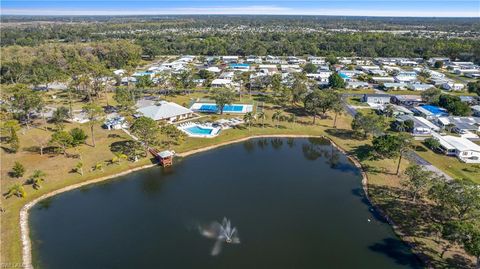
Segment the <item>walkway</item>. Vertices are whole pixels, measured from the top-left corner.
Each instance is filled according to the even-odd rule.
[[[415,152],[414,151],[410,151],[409,153],[408,151],[407,157],[411,160],[415,161],[417,164],[421,166],[427,170],[432,172],[440,176],[446,177],[444,178],[448,181],[454,180],[453,179],[453,178],[432,164],[421,157]]]

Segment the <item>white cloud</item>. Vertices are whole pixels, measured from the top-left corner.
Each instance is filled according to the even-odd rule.
[[[462,11],[446,11],[424,10],[411,11],[397,10],[389,10],[353,9],[315,8],[311,9],[303,8],[290,8],[271,5],[251,5],[253,6],[235,7],[224,7],[220,6],[216,7],[177,8],[163,8],[140,10],[101,9],[97,10],[81,9],[15,9],[5,8],[0,10],[0,14],[7,15],[218,15],[222,14],[229,15],[329,15],[352,16],[377,16],[398,17],[402,16],[407,17],[480,17],[480,13],[478,10]]]

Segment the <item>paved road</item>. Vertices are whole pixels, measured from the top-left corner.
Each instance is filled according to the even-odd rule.
[[[453,180],[453,178],[442,171],[438,168],[427,161],[421,157],[415,152],[414,151],[410,151],[407,155],[409,155],[407,157],[411,160],[415,161],[417,164],[421,166],[427,170],[435,173],[440,176],[444,176],[447,181],[449,181]]]

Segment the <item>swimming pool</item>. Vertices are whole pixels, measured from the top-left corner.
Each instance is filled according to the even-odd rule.
[[[184,129],[188,132],[195,135],[211,135],[213,131],[213,129],[211,128],[203,128],[196,125],[191,127]]]
[[[422,105],[421,107],[426,110],[430,112],[435,115],[440,116],[448,116],[448,114],[445,109],[443,109],[437,106],[427,105]]]
[[[223,109],[223,112],[239,112],[243,111],[243,105],[225,105]],[[217,112],[218,110],[217,105],[201,105],[201,108],[200,106],[199,111],[204,112]]]
[[[349,79],[351,78],[347,75],[343,73],[339,73],[339,76],[344,79]]]
[[[253,110],[253,105],[251,104],[229,104],[224,106],[223,112],[225,113],[238,114],[242,114],[250,112],[254,111]],[[218,113],[219,111],[218,106],[214,103],[196,102],[191,105],[190,109],[196,112],[207,113]]]

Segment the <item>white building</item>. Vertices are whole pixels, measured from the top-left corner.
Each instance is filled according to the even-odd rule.
[[[360,81],[348,81],[346,87],[346,88],[351,89],[364,88],[368,88],[370,87],[369,83]]]
[[[156,121],[160,120],[164,120],[172,122],[188,118],[193,115],[193,111],[189,109],[172,102],[161,101],[156,104],[139,108],[137,111],[140,114],[144,116],[152,119]]]
[[[460,83],[457,83],[450,82],[442,84],[442,88],[449,91],[460,91],[464,89],[465,85]]]
[[[440,149],[447,155],[455,156],[461,161],[467,163],[480,163],[480,146],[465,138],[452,136],[441,136],[433,132],[433,137],[439,141],[440,145]]]
[[[222,56],[222,61],[225,63],[237,63],[239,59],[239,57],[237,56]]]
[[[231,79],[214,79],[211,84],[211,87],[218,88],[226,87],[230,87],[233,86],[233,83]]]

